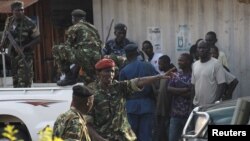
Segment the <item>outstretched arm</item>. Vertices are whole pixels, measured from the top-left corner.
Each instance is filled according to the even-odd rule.
[[[169,79],[171,75],[171,73],[177,68],[173,68],[171,69],[165,73],[164,74],[160,74],[158,75],[145,77],[137,78],[137,82],[136,83],[137,87],[142,88],[142,87],[153,83],[160,80],[161,79]]]

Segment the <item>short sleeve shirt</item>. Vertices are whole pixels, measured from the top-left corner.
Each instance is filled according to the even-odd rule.
[[[192,109],[192,101],[191,96],[176,95],[172,95],[171,111],[170,113],[171,117],[178,117],[187,118],[190,113]],[[184,74],[183,72],[179,72],[175,75],[177,76],[170,80],[169,85],[169,86],[177,88],[182,88],[189,87],[191,84],[191,73],[189,74]]]
[[[217,98],[216,100],[216,91],[218,84],[221,84],[226,82],[224,69],[222,65],[217,59],[213,58],[210,59],[210,60],[204,63],[200,62],[200,60],[196,61],[193,65],[192,70],[192,79],[191,83],[194,84],[195,88],[195,93],[194,102],[193,100],[194,105],[200,105],[211,104],[218,100]]]

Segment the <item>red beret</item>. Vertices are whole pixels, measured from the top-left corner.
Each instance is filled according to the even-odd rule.
[[[99,70],[108,68],[115,67],[115,62],[111,59],[106,58],[99,60],[95,65],[95,69]]]

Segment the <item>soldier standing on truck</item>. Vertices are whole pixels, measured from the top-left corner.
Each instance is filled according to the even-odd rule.
[[[94,66],[97,61],[101,58],[101,50],[102,42],[98,33],[98,32],[94,26],[86,21],[86,12],[80,9],[76,9],[71,13],[72,17],[72,21],[73,25],[67,30],[66,35],[66,40],[64,44],[58,45],[53,46],[53,55],[55,60],[59,67],[61,72],[65,74],[65,78],[61,80],[57,81],[57,85],[61,86],[72,85],[76,83],[80,68],[84,69],[83,70],[83,80],[85,84],[87,84],[94,81],[95,77],[94,74],[95,71]]]
[[[0,45],[1,51],[5,51],[3,50],[7,47],[11,58],[11,64],[13,79],[13,86],[16,87],[31,87],[31,85],[33,78],[34,74],[33,69],[33,61],[34,49],[31,47],[35,44],[39,42],[40,36],[39,31],[35,23],[28,17],[24,15],[24,3],[21,1],[16,1],[11,4],[11,6],[12,16],[7,18],[3,34]]]

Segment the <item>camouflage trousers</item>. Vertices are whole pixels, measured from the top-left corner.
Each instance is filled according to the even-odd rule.
[[[34,75],[33,66],[33,55],[25,55],[25,62],[24,59],[21,55],[16,55],[18,56],[11,56],[12,76],[13,74],[13,84],[14,88],[21,87],[31,87],[31,86],[33,79]]]
[[[101,54],[97,51],[91,50],[91,48],[87,49],[83,48],[74,48],[64,45],[54,45],[52,50],[53,56],[59,68],[60,69],[65,68],[65,65],[74,64],[79,65],[83,70],[83,74],[81,78],[84,83],[87,84],[94,81],[95,79],[95,69],[94,67],[96,62],[101,58]]]

